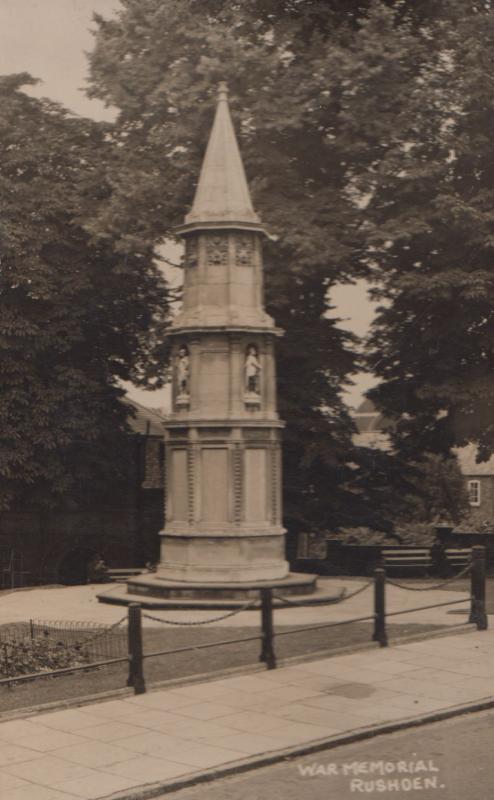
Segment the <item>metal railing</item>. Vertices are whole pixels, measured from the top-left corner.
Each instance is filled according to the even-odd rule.
[[[20,622],[0,625],[0,666],[2,670],[18,657],[20,651],[24,649],[29,659],[29,643],[41,642],[49,648],[49,656],[61,655],[66,660],[72,658],[75,663],[57,668],[22,674],[12,674],[0,679],[0,686],[21,683],[44,677],[53,677],[74,672],[78,672],[119,663],[128,662],[128,634],[122,623],[127,621],[127,614],[112,625],[87,622],[69,622],[61,620],[49,620],[43,621],[31,619],[27,622]]]
[[[128,608],[128,614],[112,626],[105,626],[105,632],[114,630],[127,618],[127,654],[90,663],[43,672],[0,679],[0,686],[20,683],[39,678],[78,672],[127,662],[129,667],[127,685],[133,688],[135,694],[145,693],[144,660],[161,656],[169,656],[211,648],[255,641],[261,641],[260,661],[265,664],[267,669],[276,669],[277,661],[274,644],[277,637],[331,628],[354,623],[373,621],[372,639],[382,647],[388,647],[386,623],[387,618],[424,610],[449,606],[470,601],[469,623],[475,624],[478,630],[485,630],[488,625],[485,600],[486,560],[484,546],[473,546],[471,565],[453,578],[437,586],[421,588],[432,591],[470,573],[470,596],[396,611],[386,611],[386,583],[395,584],[386,577],[385,569],[375,569],[374,579],[350,594],[342,592],[336,603],[343,602],[374,586],[374,611],[367,615],[303,626],[287,630],[275,631],[273,619],[273,598],[294,607],[307,607],[307,603],[288,600],[275,594],[271,588],[259,589],[259,599],[252,600],[239,608],[213,618],[192,621],[188,620],[178,621],[147,614],[138,603],[131,603]],[[203,643],[197,643],[180,647],[144,653],[142,625],[143,617],[167,625],[193,626],[210,624],[256,607],[260,610],[261,622],[259,632],[250,636]],[[396,588],[404,590],[415,590],[420,587],[400,585]],[[85,645],[105,633],[101,631],[92,635]],[[336,604],[333,597],[330,604]]]
[[[385,593],[386,582],[406,591],[426,590],[430,591],[439,589],[470,573],[471,578],[470,593],[470,606],[469,623],[476,624],[478,630],[485,630],[488,626],[485,599],[486,563],[486,546],[473,546],[472,551],[472,560],[470,565],[457,574],[437,585],[424,587],[408,586],[387,579],[384,569],[375,569],[375,627],[373,639],[383,647],[387,646],[386,618],[436,608],[443,607],[465,602],[469,598],[464,598],[432,604],[424,605],[399,611],[386,612]]]
[[[472,550],[472,563],[457,575],[437,586],[423,588],[432,591],[470,573],[471,577],[470,596],[391,612],[386,612],[386,574],[383,568],[376,569],[373,580],[349,595],[342,594],[337,602],[344,602],[374,584],[374,613],[365,616],[304,626],[288,630],[275,631],[273,621],[273,599],[288,602],[290,606],[306,607],[307,603],[297,603],[274,594],[272,589],[264,588],[260,590],[261,629],[259,634],[244,638],[238,638],[203,644],[197,644],[169,650],[163,650],[144,654],[142,647],[142,616],[168,624],[176,624],[178,622],[152,617],[142,612],[139,604],[132,604],[129,608],[129,676],[127,685],[133,687],[136,695],[146,691],[143,666],[145,659],[155,657],[195,651],[200,649],[237,644],[241,642],[261,641],[260,661],[265,663],[267,669],[276,669],[277,662],[274,644],[275,638],[283,636],[335,627],[358,622],[374,621],[372,639],[382,647],[388,647],[386,623],[387,618],[424,610],[449,606],[470,601],[469,622],[476,624],[478,630],[484,630],[488,627],[485,600],[486,559],[484,546],[474,546]],[[179,624],[207,624],[213,620],[204,620],[196,623],[184,622]],[[245,607],[234,612],[229,612],[228,616],[241,612]],[[415,589],[418,587],[408,587],[401,585],[401,589]]]

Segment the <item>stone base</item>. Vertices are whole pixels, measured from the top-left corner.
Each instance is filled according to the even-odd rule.
[[[294,595],[311,593],[316,588],[316,576],[299,573],[291,573],[287,576],[277,580],[269,580],[233,582],[210,583],[173,581],[161,578],[159,575],[145,576],[130,579],[127,584],[128,593],[165,598],[180,597],[218,599],[247,599],[258,596],[259,589],[264,588],[280,589],[283,593]]]
[[[303,598],[309,601],[316,591],[317,576],[298,573],[291,573],[284,578],[276,581],[263,581],[210,584],[212,583],[193,583],[165,580],[154,574],[139,576],[128,581],[126,591],[104,593],[98,596],[98,600],[105,603],[127,605],[132,602],[140,602],[146,608],[232,608],[241,607],[250,599],[258,598],[260,588],[271,588],[282,596]],[[278,600],[274,605],[283,605]],[[323,602],[321,598],[316,602]],[[326,595],[324,601],[328,602]]]
[[[285,538],[283,529],[275,527],[261,532],[249,531],[244,525],[236,535],[204,531],[199,534],[190,532],[184,534],[179,531],[165,531],[161,533],[161,559],[155,579],[171,585],[175,583],[203,586],[236,585],[255,585],[261,582],[273,583],[285,579],[289,573],[289,565],[285,558]]]

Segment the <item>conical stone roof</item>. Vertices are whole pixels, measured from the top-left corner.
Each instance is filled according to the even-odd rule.
[[[239,149],[229,110],[227,88],[225,83],[219,83],[218,102],[214,121],[202,167],[192,208],[185,218],[185,225],[188,229],[203,226],[209,227],[234,226],[261,228],[260,219],[254,211]]]
[[[217,330],[254,330],[278,333],[273,320],[264,310],[262,298],[262,259],[260,253],[256,254],[257,245],[252,237],[248,237],[248,242],[252,242],[252,257],[248,266],[242,266],[235,257],[237,243],[246,238],[229,235],[227,230],[264,232],[264,228],[253,208],[240,153],[229,110],[226,86],[223,82],[219,88],[218,104],[192,208],[185,218],[185,224],[175,230],[186,237],[192,232],[203,231],[216,234],[211,238],[226,246],[225,261],[208,262],[207,248],[213,241],[207,237],[198,237],[200,246],[195,251],[195,267],[185,266],[184,301],[182,309],[175,317],[171,327],[174,332]]]

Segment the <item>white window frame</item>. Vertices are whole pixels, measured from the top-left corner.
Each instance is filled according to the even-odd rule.
[[[468,501],[470,506],[478,507],[481,503],[481,483],[479,479],[473,480],[468,480],[467,485]]]

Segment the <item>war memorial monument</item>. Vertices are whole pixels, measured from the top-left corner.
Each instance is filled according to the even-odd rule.
[[[161,536],[161,558],[156,572],[129,580],[126,601],[141,599],[152,605],[170,605],[182,597],[200,604],[213,598],[240,601],[264,587],[278,587],[285,593],[310,594],[315,588],[315,576],[291,574],[285,556],[285,531],[282,525],[281,431],[284,426],[277,413],[275,341],[283,333],[264,310],[262,244],[265,230],[253,207],[230,114],[226,84],[219,87],[216,114],[191,211],[178,231],[185,241],[183,307],[171,324],[172,411],[165,425],[166,475],[166,520]]]

